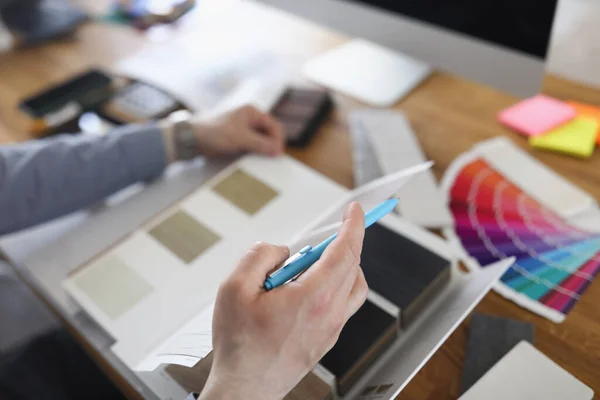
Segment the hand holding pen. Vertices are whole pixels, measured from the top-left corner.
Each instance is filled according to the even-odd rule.
[[[289,248],[259,243],[247,252],[231,275],[220,287],[215,306],[213,325],[213,338],[214,360],[209,378],[200,398],[205,399],[221,398],[234,399],[260,398],[264,400],[281,399],[303,378],[335,343],[345,323],[364,303],[369,289],[359,264],[365,227],[365,217],[358,203],[352,203],[346,209],[342,225],[336,238],[330,242],[316,263],[298,278],[280,289],[267,292],[263,287],[266,275],[289,257]]]
[[[314,247],[308,245],[303,248],[296,254],[287,260],[282,267],[271,273],[266,279],[263,286],[268,291],[283,285],[289,282],[310,268],[315,263],[319,260],[325,250],[337,237],[337,232]],[[393,210],[398,204],[398,198],[393,198],[383,202],[374,208],[365,215],[365,229],[378,221]]]

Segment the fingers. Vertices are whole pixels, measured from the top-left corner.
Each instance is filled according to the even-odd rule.
[[[244,281],[244,287],[248,287],[251,290],[262,291],[263,285],[267,275],[269,273],[289,257],[289,248],[286,246],[280,246],[258,242],[247,251],[231,275],[230,279],[239,279]]]
[[[277,120],[270,115],[262,112],[253,107],[246,107],[245,109],[247,113],[250,127],[252,131],[259,136],[266,139],[266,143],[269,143],[271,147],[271,151],[270,155],[277,155],[283,152],[285,144],[285,139],[283,127]]]
[[[331,314],[328,318],[334,323],[331,325],[332,330],[329,348],[333,347],[339,336],[341,331],[348,321],[358,310],[364,303],[367,297],[368,291],[368,287],[361,267],[357,265],[351,269],[341,287],[334,294],[331,307]]]
[[[244,134],[245,151],[258,153],[270,156],[276,156],[280,154],[283,150],[281,145],[275,142],[270,138],[256,131],[249,130]]]
[[[352,288],[350,292],[346,308],[346,316],[345,314],[346,321],[353,315],[357,312],[359,308],[363,305],[367,298],[368,292],[368,285],[365,278],[362,268],[358,267],[358,273],[355,280],[354,280]]]
[[[252,128],[261,132],[268,136],[283,142],[284,136],[282,124],[281,124],[273,117],[269,114],[261,112],[254,107],[250,107],[249,111],[250,115],[250,123]]]
[[[346,207],[343,223],[337,237],[325,251],[319,261],[306,271],[303,275],[299,277],[298,282],[307,286],[308,290],[316,290],[324,286],[328,286],[332,288],[337,288],[342,285],[347,275],[354,268],[359,266],[365,227],[364,214],[359,204],[354,202]]]
[[[346,276],[345,280],[335,294],[335,300],[338,304],[334,307],[339,309],[344,317],[344,324],[363,304],[367,297],[368,291],[368,287],[362,268],[356,264]]]

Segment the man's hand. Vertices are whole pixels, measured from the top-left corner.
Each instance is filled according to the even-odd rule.
[[[210,157],[228,156],[244,152],[252,152],[272,156],[280,155],[284,151],[285,139],[282,125],[270,115],[263,113],[251,106],[245,106],[220,115],[205,116],[199,114],[191,117],[189,121],[192,126],[199,155]],[[165,144],[168,162],[177,161],[178,157],[174,134],[173,121],[169,118],[160,122]]]
[[[282,125],[271,116],[261,112],[251,106],[245,106],[220,116],[206,119],[201,116],[195,116],[192,120],[200,151],[203,155],[211,157],[236,154],[243,152],[253,152],[273,156],[280,155],[284,151],[285,140]]]
[[[347,207],[343,224],[337,238],[326,250],[320,260],[295,281],[267,292],[262,288],[266,275],[289,256],[289,248],[259,243],[247,252],[232,274],[220,287],[215,306],[213,322],[213,341],[214,359],[210,376],[200,399],[242,399],[281,400],[335,344],[343,326],[365,301],[367,294],[367,285],[359,264],[364,234],[364,214],[356,202]]]

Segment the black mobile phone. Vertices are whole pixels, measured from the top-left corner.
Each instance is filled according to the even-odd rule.
[[[44,91],[22,101],[19,106],[21,110],[35,118],[41,118],[62,108],[69,103],[76,102],[84,108],[90,108],[99,105],[110,98],[113,91],[111,85],[113,81],[112,77],[98,70],[93,69],[77,76],[65,82],[55,85]]]

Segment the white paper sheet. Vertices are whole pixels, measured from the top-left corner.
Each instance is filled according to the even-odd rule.
[[[214,308],[214,301],[180,329],[166,341],[148,355],[135,369],[139,371],[153,371],[162,364],[174,364],[183,365],[190,368],[209,354],[212,350],[212,320]],[[127,350],[121,343],[114,348],[117,353],[125,354]]]
[[[339,224],[343,217],[345,206],[351,202],[355,201],[359,203],[364,211],[367,212],[375,207],[385,200],[395,196],[398,191],[406,184],[419,175],[429,170],[432,166],[434,162],[428,162],[413,166],[389,175],[384,176],[365,185],[348,192],[345,197],[325,211],[320,218],[307,225],[303,231],[299,233],[298,238],[313,232],[318,232],[332,228],[335,224]]]
[[[265,49],[245,48],[226,40],[216,41],[214,46],[199,52],[193,49],[194,39],[186,36],[163,45],[140,51],[118,63],[114,69],[118,74],[147,82],[165,90],[183,102],[191,109],[197,111],[205,111],[217,106],[221,100],[235,92],[246,81],[256,79],[284,80],[287,73],[281,58]]]
[[[208,112],[211,115],[218,115],[246,105],[251,105],[264,112],[270,112],[286,90],[288,83],[284,80],[275,80],[269,77],[264,77],[260,78],[252,78],[240,83],[233,91],[222,99],[216,107]]]

